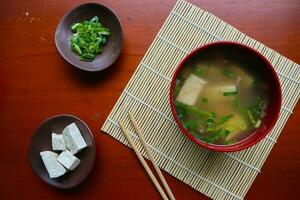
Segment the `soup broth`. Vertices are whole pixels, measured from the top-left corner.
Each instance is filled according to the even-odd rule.
[[[251,63],[251,59],[244,57],[237,57],[235,53],[225,49],[217,52],[208,50],[200,54],[195,56],[183,66],[177,77],[173,94],[173,98],[177,115],[183,127],[197,138],[204,142],[219,145],[227,145],[239,142],[250,136],[253,131],[260,127],[269,105],[269,86],[261,75],[259,63]]]

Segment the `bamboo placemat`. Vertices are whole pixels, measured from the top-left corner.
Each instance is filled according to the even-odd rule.
[[[147,141],[159,166],[172,175],[205,195],[214,199],[243,199],[261,168],[281,132],[300,96],[300,66],[257,41],[249,37],[215,16],[183,0],[179,0],[176,4],[145,55],[101,129],[127,146],[128,144],[117,123],[120,119],[129,130],[142,153],[145,155],[127,115],[129,110],[142,128]],[[198,146],[189,140],[179,130],[172,116],[169,104],[169,90],[171,77],[178,64],[187,53],[202,45],[219,40],[236,41],[255,48],[269,60],[275,68],[281,83],[283,94],[283,103],[279,119],[275,127],[266,138],[256,145],[246,150],[233,153],[220,153],[209,151]]]

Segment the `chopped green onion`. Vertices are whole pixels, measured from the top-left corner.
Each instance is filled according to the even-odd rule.
[[[110,32],[108,31],[102,31],[98,33],[100,36],[109,36],[110,34]]]
[[[185,128],[188,130],[195,130],[197,128],[197,124],[195,120],[191,120],[184,123],[185,124]]]
[[[213,112],[212,110],[211,115],[213,118],[216,118],[216,112]]]
[[[253,115],[251,111],[249,110],[248,109],[247,113],[250,120],[253,125],[257,124],[256,123],[256,120],[255,120]]]
[[[71,45],[72,50],[78,55],[81,55],[82,53],[82,52],[80,48],[77,44],[76,45],[75,43]]]
[[[207,118],[205,121],[205,126],[206,128],[210,128],[214,127],[216,122],[215,121],[213,118]]]
[[[227,137],[229,135],[230,131],[226,129],[223,129],[223,135],[224,133],[223,137]]]
[[[197,66],[194,72],[195,74],[196,75],[200,77],[202,77],[204,75],[205,71],[205,69],[203,68],[199,68]]]
[[[102,27],[101,23],[99,22],[99,18],[96,16],[91,19],[91,20],[73,24],[71,28],[74,33],[71,37],[70,40],[70,45],[73,52],[80,56],[80,60],[92,62],[94,60],[96,55],[100,53],[102,53],[102,48],[105,43],[106,43],[107,39],[107,37],[111,34],[108,28]]]
[[[94,54],[85,53],[81,55],[80,60],[85,61],[90,61],[94,60],[95,56]]]
[[[80,23],[76,23],[72,25],[71,28],[74,32],[76,32],[78,27],[80,26]]]
[[[238,94],[238,92],[236,91],[233,91],[229,92],[223,92],[223,95],[226,96],[234,96]]]
[[[209,117],[213,116],[210,114],[212,113],[206,112],[208,111],[199,110],[195,107],[193,106],[192,105],[191,110],[194,110],[192,111],[200,116]]]
[[[223,74],[224,75],[230,78],[233,78],[235,76],[234,72],[233,72],[230,70],[226,68],[224,68],[222,72]]]
[[[232,113],[231,115],[222,116],[219,121],[219,124],[223,124],[227,122],[229,119],[233,117]]]
[[[95,16],[89,21],[95,23],[99,21],[98,17],[96,16]]]
[[[201,98],[201,102],[206,103],[208,103],[208,98]]]
[[[257,128],[261,125],[262,121],[260,120],[261,119],[257,120],[256,125],[255,123],[254,127]]]
[[[211,136],[207,137],[212,141],[215,141],[221,138],[224,138],[228,136],[230,132],[229,130],[225,129],[219,129],[215,131],[214,131]]]
[[[210,144],[214,142],[211,138],[203,136],[197,133],[193,132],[191,132],[196,138],[206,143]]]
[[[223,124],[227,122],[234,115],[227,115],[217,118],[216,112],[211,112],[203,110],[200,110],[194,106],[187,105],[181,102],[175,101],[176,112],[180,121],[182,122],[183,127],[187,130],[198,139],[204,142],[209,143],[213,143],[220,139],[224,138],[231,132],[225,128]],[[193,118],[185,118],[190,115]],[[209,135],[201,135],[204,133]]]

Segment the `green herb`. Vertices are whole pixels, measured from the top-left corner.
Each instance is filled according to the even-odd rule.
[[[175,106],[177,109],[179,113],[183,115],[184,118],[184,116],[193,115],[195,117],[201,118],[208,117],[212,117],[214,113],[206,111],[197,109],[195,106],[186,105],[186,104],[176,101],[175,102]]]
[[[196,138],[206,143],[210,144],[214,142],[214,140],[209,137],[207,137],[203,136],[198,133],[194,132],[191,132]]]
[[[214,131],[213,130],[212,135],[211,135],[206,138],[210,138],[208,139],[214,142],[222,138],[224,138],[228,136],[230,132],[229,130],[225,129],[219,129]]]
[[[211,113],[206,111],[200,110],[199,111],[196,107],[192,106],[190,108],[191,112],[199,116],[200,117],[210,117],[213,115]]]
[[[238,92],[236,91],[232,91],[230,92],[223,92],[223,96],[234,96],[238,94]]]
[[[195,130],[197,127],[197,121],[195,120],[189,120],[191,121],[186,121],[184,124],[186,129],[189,130]]]
[[[214,118],[210,117],[212,118],[207,118],[205,121],[205,128],[210,129],[208,128],[212,128],[216,126],[216,122]]]
[[[202,77],[204,75],[205,71],[205,69],[203,68],[196,68],[194,71],[195,75],[200,76],[198,77]]]
[[[75,44],[71,44],[71,48],[77,55],[81,55],[82,53],[81,49],[80,48],[77,44],[73,43]]]
[[[80,56],[80,60],[85,61],[93,61],[95,57],[95,55],[93,55],[95,54],[85,53]]]
[[[221,134],[222,137],[227,137],[229,135],[230,131],[226,129],[222,129]]]
[[[216,118],[216,112],[213,112],[212,110],[211,115],[213,118]]]
[[[73,32],[76,32],[78,28],[81,24],[82,23],[76,23],[72,25],[71,28]]]
[[[90,22],[97,23],[99,20],[97,16],[94,16],[90,21]]]
[[[231,78],[235,77],[234,71],[233,73],[231,70],[230,70],[226,68],[224,68],[222,72],[224,76],[225,75],[227,77]]]
[[[250,120],[253,125],[257,124],[256,123],[256,121],[251,111],[249,110],[248,109],[247,113]]]
[[[209,65],[208,64],[204,64],[200,63],[202,64],[198,64],[195,66],[193,71],[195,75],[197,75],[199,77],[203,77],[207,72],[209,68]]]
[[[84,21],[80,23],[76,23],[71,26],[71,30],[73,31],[73,34],[70,39],[70,45],[73,52],[80,56],[80,60],[90,62],[94,60],[96,55],[100,53],[102,53],[102,47],[106,44],[107,38],[110,34],[110,33],[109,29],[102,26],[97,16],[96,16],[91,19],[92,20],[86,21]]]
[[[248,120],[247,108],[241,104],[240,100],[237,95],[236,97],[235,95],[233,102],[233,106],[238,109],[241,115],[244,119],[244,120]]]
[[[257,128],[259,127],[262,122],[262,118],[265,114],[265,111],[262,109],[266,109],[265,101],[261,100],[260,96],[257,96],[253,102],[248,106],[242,106],[238,98],[236,96],[233,102],[233,106],[237,108],[240,112],[241,116],[246,120],[249,120],[254,127]],[[238,124],[238,126],[242,129],[246,129],[247,127],[246,128],[244,124]]]
[[[261,125],[262,121],[261,119],[258,119],[255,125],[253,126],[256,128],[257,128]]]
[[[208,98],[201,98],[201,102],[204,103],[208,103]]]
[[[252,113],[254,115],[258,118],[262,115],[262,111],[260,107],[261,98],[258,96],[257,96],[254,101],[248,108],[248,111],[249,109]]]
[[[223,124],[227,122],[234,115],[226,115],[218,118],[215,112],[209,112],[204,110],[200,110],[194,106],[190,106],[177,101],[175,101],[175,105],[176,111],[180,121],[182,122],[184,128],[194,135],[194,136],[202,141],[209,143],[213,143],[218,140],[227,136],[231,132],[224,128]],[[202,133],[208,134],[203,136]]]
[[[231,115],[222,116],[219,120],[219,124],[223,124],[227,122],[229,119],[233,117],[232,113]]]
[[[255,99],[255,100],[251,105],[247,107],[242,105],[241,104],[238,98],[236,96],[233,102],[233,104],[239,111],[244,120],[249,120],[254,127],[256,128],[258,121],[261,121],[261,112],[259,109],[259,107],[258,102],[260,101],[260,97],[258,95]],[[240,124],[236,124],[243,130],[247,129],[247,125],[245,124]],[[256,120],[257,119],[259,120]]]

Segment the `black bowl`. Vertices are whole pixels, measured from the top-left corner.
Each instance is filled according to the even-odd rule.
[[[48,184],[57,188],[65,189],[72,188],[80,184],[89,174],[94,164],[95,156],[96,152],[95,149],[95,145],[92,133],[86,124],[80,119],[74,116],[66,114],[62,114],[64,115],[59,115],[49,118],[40,125],[32,137],[29,149],[29,157],[30,163],[34,171],[42,180]],[[50,178],[50,177],[42,160],[40,154],[41,151],[52,150],[51,137],[51,133],[54,132],[60,134],[65,127],[73,122],[77,125],[84,139],[88,146],[84,149],[75,155],[81,160],[81,161],[77,168],[73,171],[68,172],[62,176],[57,178]]]
[[[109,8],[101,4],[95,3],[85,3],[87,4],[82,4],[74,8],[65,15],[60,22],[56,30],[55,35],[55,43],[58,50],[62,57],[66,60],[71,64],[80,69],[88,71],[99,71],[104,69],[112,65],[116,60],[120,54],[123,44],[123,34],[120,22],[116,14]],[[90,20],[93,16],[98,16],[100,21],[103,26],[109,28],[111,32],[106,44],[103,48],[103,52],[97,55],[94,61],[90,62],[80,61],[80,57],[73,52],[70,47],[70,39],[72,35],[71,27],[74,23],[81,22],[85,20]]]

